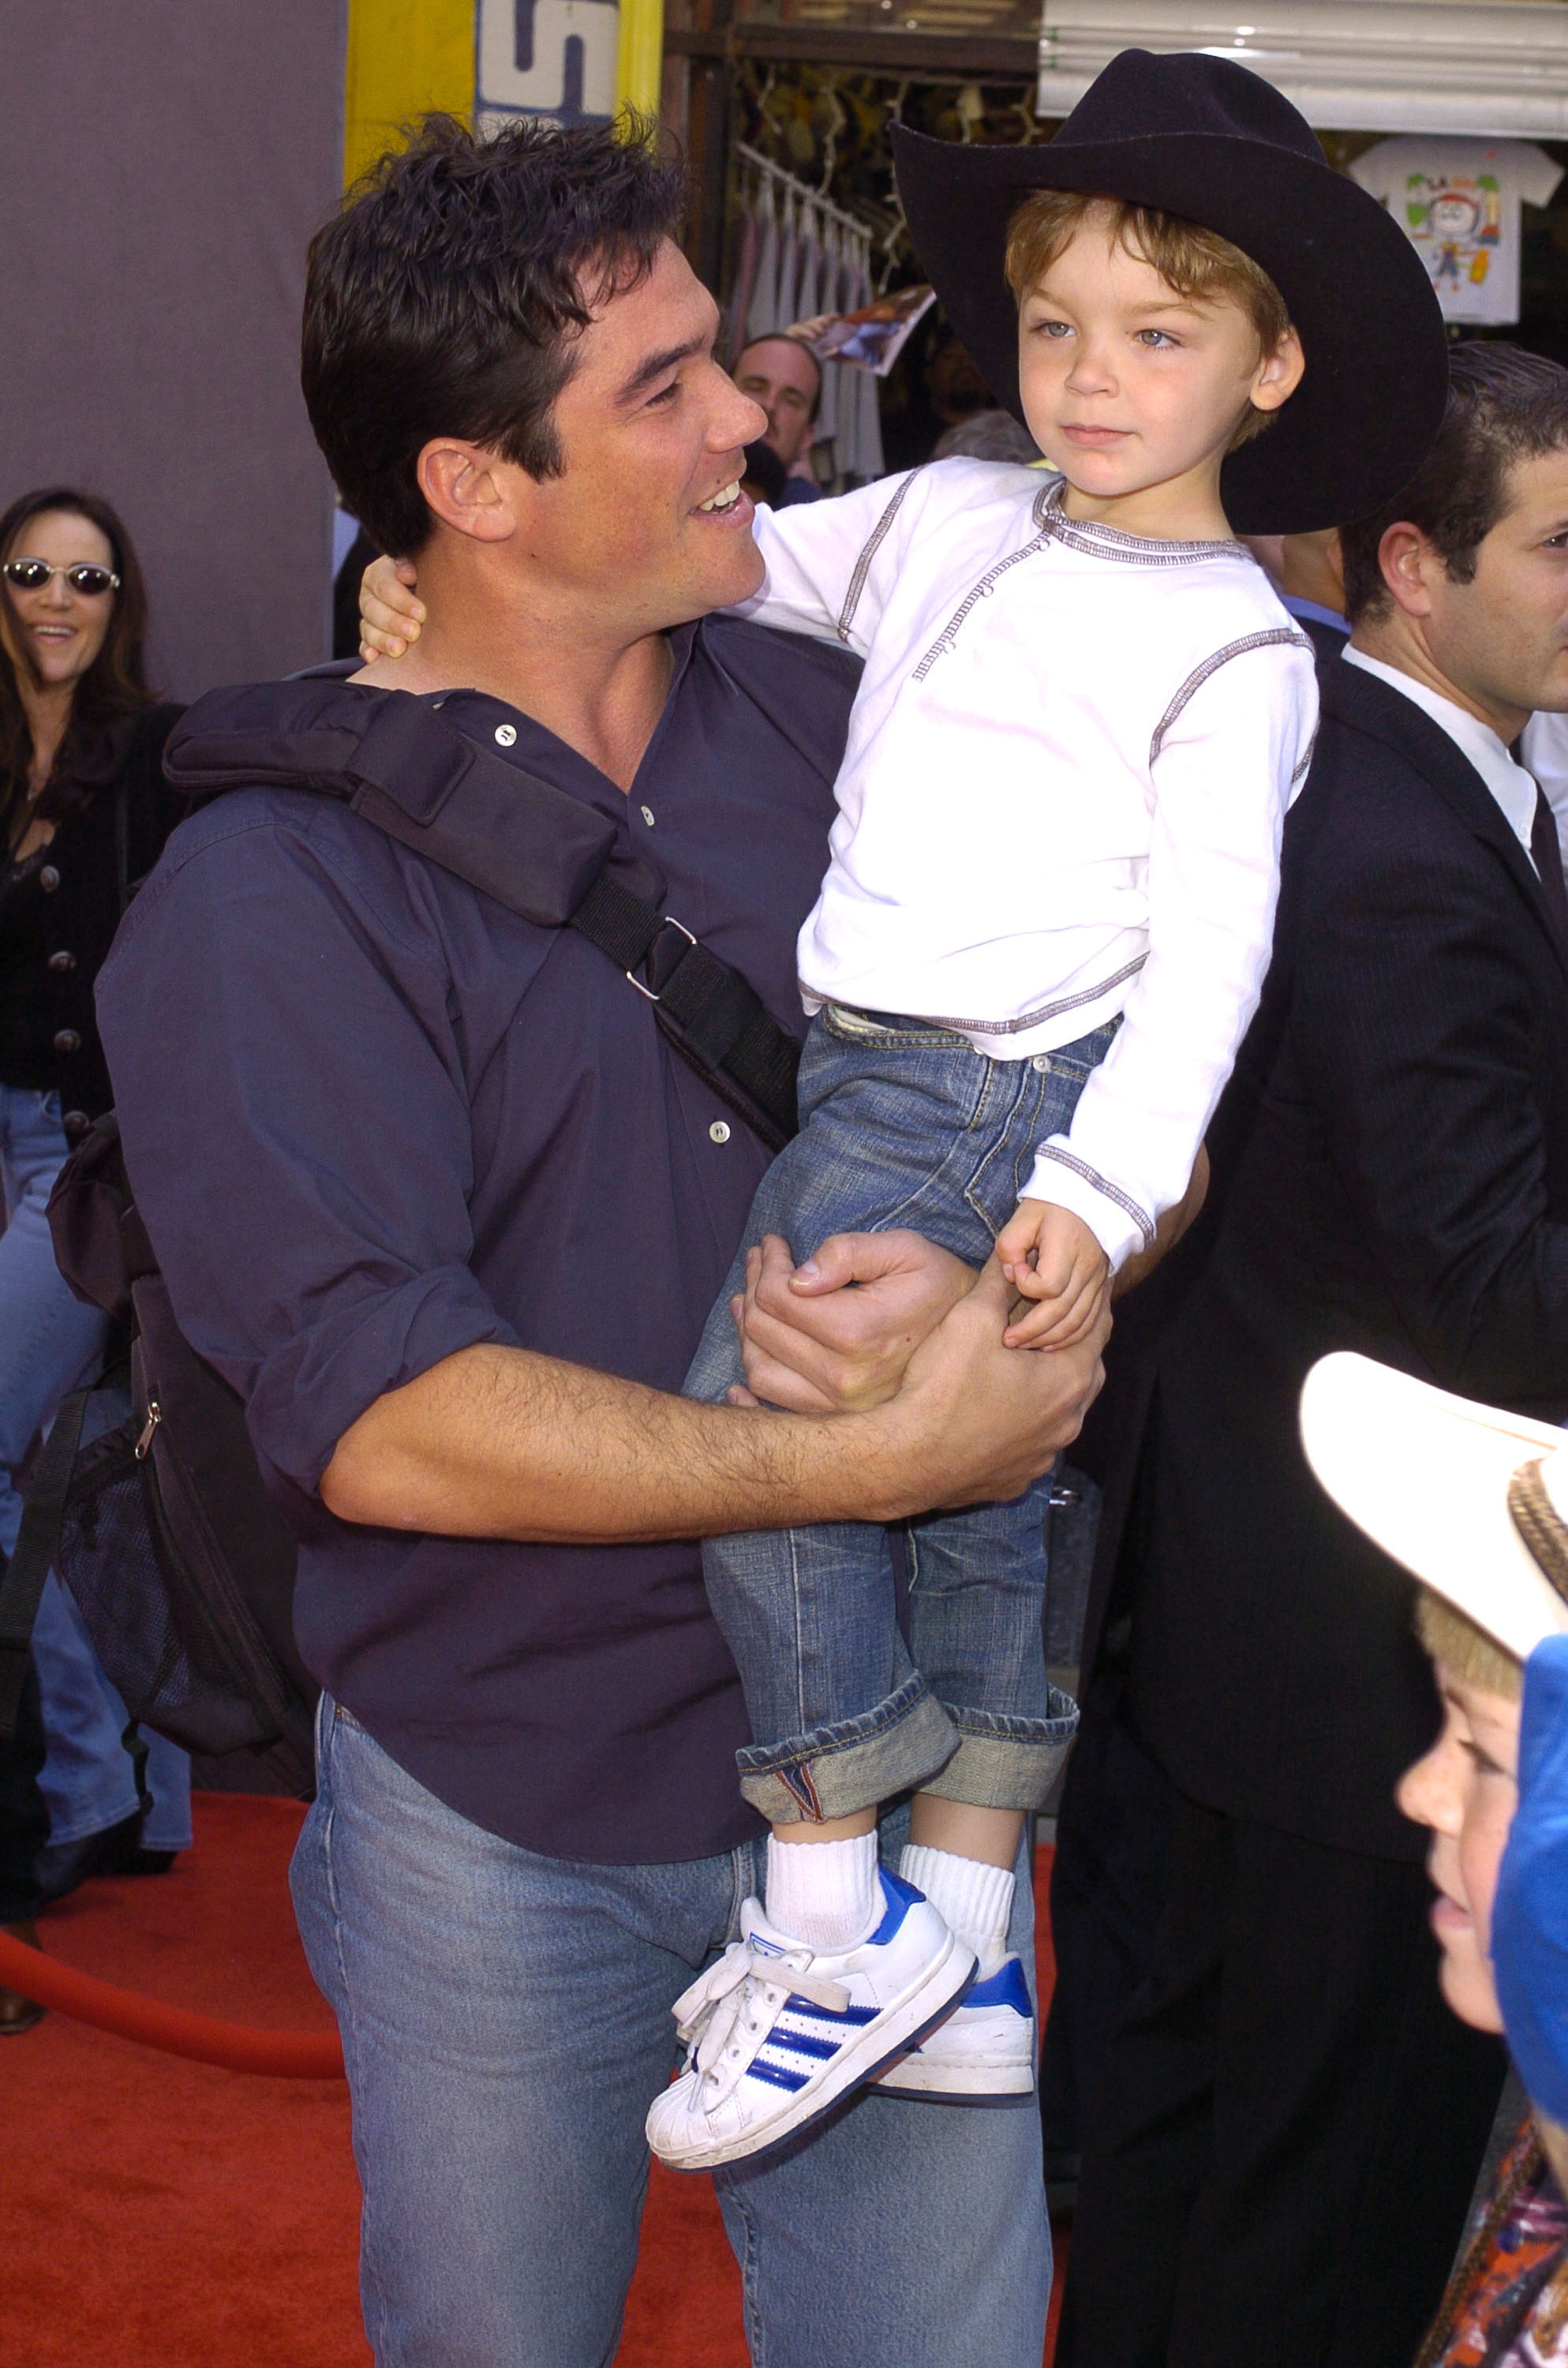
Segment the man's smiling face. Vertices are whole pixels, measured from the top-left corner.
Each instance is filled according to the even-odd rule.
[[[753,505],[741,487],[744,444],[760,437],[767,422],[757,404],[739,391],[714,357],[720,320],[716,305],[673,243],[666,242],[641,282],[594,308],[578,347],[576,366],[554,405],[553,423],[566,463],[562,475],[531,483],[527,503],[528,559],[563,586],[602,599],[605,610],[633,629],[651,632],[748,598],[759,587],[765,569],[751,533]]]

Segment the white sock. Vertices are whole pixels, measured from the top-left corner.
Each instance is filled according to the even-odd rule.
[[[944,1918],[950,1930],[974,1951],[983,1974],[1005,1956],[1015,1887],[1014,1873],[942,1850],[913,1844],[904,1846],[900,1863],[900,1875],[926,1895]]]
[[[833,1842],[788,1842],[772,1834],[768,1840],[766,1907],[768,1919],[778,1930],[819,1953],[840,1953],[868,1939],[880,1918],[881,1901],[877,1877],[878,1843],[876,1833]]]

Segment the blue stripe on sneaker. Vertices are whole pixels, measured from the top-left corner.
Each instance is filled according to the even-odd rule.
[[[776,2025],[769,2036],[767,2045],[823,2061],[831,2061],[840,2051],[844,2042],[782,2031]]]
[[[775,2066],[757,2057],[747,2069],[747,2076],[792,2092],[797,2091],[806,2086],[810,2076],[781,2066]]]

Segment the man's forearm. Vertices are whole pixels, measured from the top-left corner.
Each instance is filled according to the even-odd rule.
[[[822,1417],[700,1405],[601,1372],[522,1350],[483,1345],[465,1349],[375,1403],[342,1438],[319,1486],[324,1503],[342,1519],[369,1526],[538,1542],[638,1542],[846,1520],[889,1520],[939,1506],[1017,1497],[1074,1437],[1099,1383],[1099,1338],[1053,1358],[1019,1356],[1000,1345],[1010,1294],[990,1272],[919,1351],[899,1397],[871,1412]]]
[[[320,1486],[324,1502],[344,1520],[415,1531],[540,1542],[638,1542],[846,1518],[892,1518],[892,1457],[862,1435],[855,1417],[813,1419],[704,1406],[594,1370],[524,1350],[481,1345],[463,1350],[377,1403],[344,1436]]]

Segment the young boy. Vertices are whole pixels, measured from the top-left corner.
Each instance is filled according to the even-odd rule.
[[[1226,464],[1261,454],[1276,521],[1326,526],[1359,501],[1334,461],[1305,485],[1299,445],[1323,436],[1344,379],[1305,256],[1330,205],[1348,252],[1388,275],[1402,322],[1431,316],[1369,210],[1351,209],[1301,120],[1267,86],[1220,61],[1121,58],[1047,149],[983,153],[900,136],[899,185],[919,253],[960,334],[1059,475],[958,461],[757,528],[768,580],[750,613],[769,624],[836,634],[865,655],[823,896],[801,934],[799,973],[814,1019],[800,1076],[802,1131],[762,1185],[748,1237],[782,1234],[800,1257],[833,1231],[911,1225],[977,1264],[992,1247],[1026,1305],[1006,1337],[1020,1349],[1051,1349],[1095,1323],[1112,1274],[1181,1197],[1267,963],[1279,831],[1316,723],[1312,652],[1231,529]],[[649,2116],[650,2144],[669,2163],[702,2168],[778,2142],[869,2075],[895,2094],[1003,2100],[1032,2088],[1033,2025],[1023,1969],[1005,1945],[1023,1816],[1044,1800],[1072,1732],[1073,1707],[1045,1685],[1043,1485],[1015,1505],[929,1518],[907,1533],[907,1622],[901,1633],[890,1542],[874,1530],[774,1532],[710,1542],[703,1555],[710,1599],[743,1670],[756,1744],[742,1756],[743,1790],[773,1823],[766,1912],[747,1911],[735,1956],[683,2001],[695,2057]],[[1183,154],[1167,208],[1145,157],[1149,137],[1212,147],[1217,109],[1256,177],[1231,155],[1214,211],[1194,154]],[[717,1399],[741,1377],[726,1300],[716,1308],[687,1388]],[[916,1792],[900,1879],[878,1871],[877,1806]],[[790,1984],[800,1968],[846,1991],[850,2029]],[[1434,333],[1411,354],[1427,421],[1442,392]],[[1279,176],[1292,181],[1294,240],[1272,228]],[[712,2003],[744,1964],[745,2019]]]
[[[1315,1368],[1303,1391],[1302,1429],[1309,1462],[1341,1508],[1418,1577],[1417,1630],[1432,1659],[1444,1723],[1434,1747],[1401,1780],[1400,1808],[1433,1836],[1428,1857],[1443,1994],[1454,2013],[1476,2030],[1505,2033],[1534,2110],[1505,2159],[1415,2368],[1540,2368],[1568,2357],[1568,1964],[1562,1953],[1568,1837],[1568,1451],[1550,1427],[1454,1398],[1357,1356],[1335,1354]]]
[[[1109,66],[1049,147],[988,150],[897,135],[900,189],[918,251],[960,336],[1059,473],[955,460],[844,498],[756,520],[768,576],[747,615],[847,643],[867,661],[839,778],[831,866],[798,956],[812,1026],[800,1074],[801,1132],[762,1184],[747,1239],[780,1234],[800,1256],[836,1231],[913,1226],[974,1265],[994,1251],[1023,1303],[1006,1338],[1022,1350],[1065,1347],[1096,1324],[1113,1274],[1182,1196],[1267,963],[1282,817],[1310,757],[1316,711],[1312,651],[1233,530],[1305,531],[1364,512],[1406,480],[1437,425],[1446,364],[1439,317],[1413,251],[1381,208],[1327,167],[1306,123],[1265,83],[1224,61],[1128,52]],[[1076,1714],[1046,1683],[1041,1634],[1046,1482],[1015,1503],[927,1517],[903,1537],[904,1622],[889,1538],[869,1526],[711,1540],[703,1553],[710,1600],[743,1674],[756,1743],[740,1755],[743,1792],[772,1823],[766,1904],[743,1909],[741,1941],[677,2005],[689,2066],[650,2112],[649,2143],[670,2164],[707,2169],[787,2140],[861,2084],[954,2101],[1026,2099],[1033,2085],[1033,2012],[1023,1966],[1005,1947],[1023,1818],[1047,1796]],[[720,1401],[743,1379],[728,1309],[739,1259],[686,1383],[689,1394]],[[878,1807],[916,1793],[899,1876],[878,1866]]]

